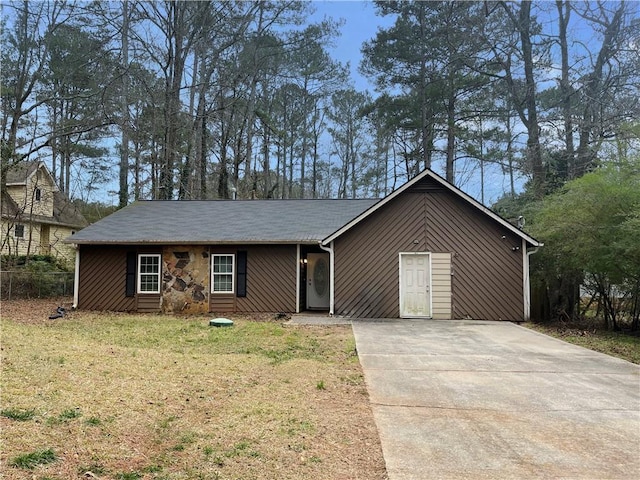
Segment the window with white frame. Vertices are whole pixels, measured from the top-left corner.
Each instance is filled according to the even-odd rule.
[[[234,254],[214,254],[212,257],[212,293],[234,293]]]
[[[14,226],[14,237],[17,238],[24,238],[24,225],[22,224],[17,224],[15,225]]]
[[[160,276],[161,270],[160,266],[161,256],[158,254],[140,254],[138,257],[138,293],[160,293]]]

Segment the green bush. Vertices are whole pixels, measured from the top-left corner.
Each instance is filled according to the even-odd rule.
[[[2,274],[0,290],[3,299],[20,298],[43,298],[70,295],[73,291],[73,272],[65,268],[57,259],[50,255],[10,256],[4,255],[2,259]]]
[[[1,262],[2,269],[5,270],[16,268],[25,267],[32,262],[43,262],[50,265],[54,271],[69,271],[58,259],[51,255],[32,255],[28,256],[24,255],[17,256],[13,255],[2,255]]]
[[[618,330],[627,323],[634,330],[640,329],[640,243],[637,238],[640,225],[640,160],[634,164],[603,167],[580,178],[566,183],[558,192],[545,198],[540,209],[534,218],[532,234],[546,245],[533,259],[533,284],[539,283],[550,292],[556,315],[580,318],[587,312],[581,309],[578,287],[582,285],[592,298],[598,314],[602,316],[609,329]],[[570,298],[561,303],[557,298]]]

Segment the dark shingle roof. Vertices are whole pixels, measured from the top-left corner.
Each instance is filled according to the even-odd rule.
[[[7,170],[7,174],[6,181],[8,185],[15,184],[25,184],[26,180],[40,165],[40,161],[22,161],[12,166]]]
[[[66,240],[70,243],[85,244],[132,244],[151,243],[155,244],[276,243],[316,243],[337,230],[380,200],[234,200],[186,201],[139,201],[124,208],[86,228]]]
[[[6,192],[2,192],[2,204],[1,213],[3,218],[10,218],[17,222],[30,222],[47,224],[65,226],[75,229],[79,229],[87,226],[88,222],[76,206],[66,198],[64,194],[56,190],[53,194],[54,203],[53,207],[53,216],[37,215],[31,215],[18,206],[11,196]]]
[[[11,196],[5,191],[2,191],[0,198],[0,210],[2,217],[13,217],[18,215],[20,210],[18,206]]]
[[[84,217],[76,205],[68,199],[64,193],[55,190],[54,195],[54,218],[56,222],[60,224],[78,228],[83,228],[87,226],[88,222]]]

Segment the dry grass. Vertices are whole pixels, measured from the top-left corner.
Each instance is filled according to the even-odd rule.
[[[548,324],[526,323],[522,325],[529,328],[580,346],[626,360],[636,364],[640,364],[640,337],[618,332],[612,332],[592,327],[568,327],[563,324]]]
[[[60,320],[47,320],[57,303],[51,302],[4,302],[2,307],[2,411],[2,437],[0,476],[6,479],[62,479],[85,478],[124,479],[386,479],[381,450],[350,328],[343,327],[288,327],[276,322],[236,318],[233,328],[211,328],[206,317],[190,318],[75,312]],[[51,450],[56,459],[28,468],[10,465],[18,458]]]

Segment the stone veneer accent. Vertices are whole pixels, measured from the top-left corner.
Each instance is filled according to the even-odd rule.
[[[204,247],[184,246],[169,246],[163,248],[162,256],[163,262],[163,294],[162,309],[164,313],[182,313],[186,314],[207,313],[209,309],[209,288],[210,278],[209,271],[210,257],[208,248]]]

